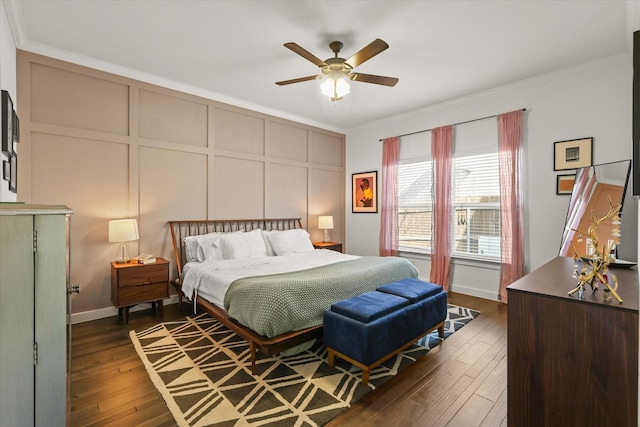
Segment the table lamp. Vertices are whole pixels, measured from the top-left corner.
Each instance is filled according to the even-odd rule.
[[[333,216],[319,216],[318,219],[318,228],[324,230],[324,238],[323,242],[329,242],[329,235],[328,230],[334,228],[333,221]]]
[[[139,239],[137,224],[136,219],[123,219],[121,220],[115,220],[109,221],[109,242],[116,242],[120,243],[118,251],[119,257],[116,261],[117,264],[123,264],[128,262],[129,260],[127,248],[127,242],[137,240]]]

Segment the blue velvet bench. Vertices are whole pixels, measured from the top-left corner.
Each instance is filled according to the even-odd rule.
[[[408,347],[433,330],[437,329],[440,337],[444,339],[444,323],[447,312],[447,294],[439,286],[412,278],[408,278],[381,286],[374,291],[355,296],[333,304],[324,314],[324,340],[327,347],[329,366],[334,367],[335,355],[362,369],[362,383],[367,385],[371,369]]]

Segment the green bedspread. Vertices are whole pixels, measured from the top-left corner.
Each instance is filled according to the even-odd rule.
[[[354,260],[346,261],[296,272],[238,279],[231,284],[226,293],[223,306],[229,315],[243,325],[264,336],[273,337],[284,333],[322,324],[324,310],[330,307],[332,303],[373,290],[384,284],[410,277],[418,278],[418,271],[408,260],[397,257],[364,257]]]

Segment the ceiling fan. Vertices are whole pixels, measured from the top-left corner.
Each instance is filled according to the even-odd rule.
[[[340,100],[345,95],[349,93],[349,86],[345,79],[393,87],[400,80],[397,78],[353,72],[353,69],[386,49],[390,46],[381,39],[376,39],[346,60],[337,56],[343,47],[343,42],[334,41],[329,44],[330,49],[334,52],[334,56],[323,61],[294,42],[284,43],[284,46],[321,68],[322,75],[314,75],[288,80],[276,82],[280,86],[312,80],[325,78],[326,80],[321,86],[322,92],[334,101]]]

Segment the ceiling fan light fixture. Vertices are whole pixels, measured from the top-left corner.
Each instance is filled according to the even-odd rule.
[[[350,87],[346,80],[345,76],[342,72],[334,71],[327,74],[324,82],[320,85],[322,94],[330,98],[331,101],[335,102],[339,100],[344,96],[350,93]]]
[[[398,78],[352,72],[356,67],[387,49],[389,45],[381,39],[376,39],[347,59],[338,56],[344,44],[338,41],[332,41],[329,45],[335,57],[322,60],[295,43],[291,42],[285,43],[284,46],[320,68],[322,74],[275,82],[281,86],[318,79],[324,79],[320,86],[322,94],[328,97],[334,104],[350,92],[350,86],[347,80],[355,81],[393,87],[398,82]]]

